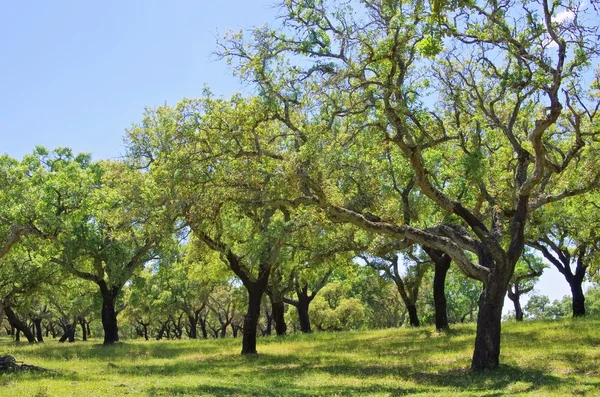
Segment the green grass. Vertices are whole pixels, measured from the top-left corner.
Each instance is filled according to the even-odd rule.
[[[473,374],[468,370],[474,339],[474,325],[456,326],[448,334],[439,334],[429,329],[398,329],[363,332],[293,335],[282,338],[271,337],[258,339],[259,356],[243,357],[239,355],[241,341],[237,339],[165,341],[130,341],[106,347],[92,341],[62,344],[52,341],[38,345],[17,344],[5,338],[0,340],[0,355],[11,354],[21,361],[51,369],[57,373],[0,375],[0,396],[103,396],[136,395],[148,396],[203,395],[231,396],[238,395],[279,396],[332,395],[371,395],[376,396],[405,395],[472,396],[536,395],[543,396],[600,395],[600,319],[547,322],[506,323],[503,327],[502,364],[499,370]]]

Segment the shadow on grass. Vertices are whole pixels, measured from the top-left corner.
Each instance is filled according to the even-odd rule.
[[[399,388],[376,386],[324,386],[316,388],[294,386],[286,388],[268,388],[244,385],[234,386],[219,386],[202,385],[187,387],[177,386],[158,388],[151,388],[146,394],[151,397],[182,395],[182,396],[195,395],[234,396],[264,396],[268,397],[283,396],[297,397],[308,396],[313,396],[334,395],[338,396],[379,394],[394,395],[408,395],[420,392],[415,388]]]
[[[388,368],[372,367],[367,369],[355,366],[333,366],[319,369],[346,380],[348,376],[365,377],[365,382],[354,381],[339,385],[328,384],[303,387],[297,386],[315,368],[303,368],[296,374],[297,378],[290,378],[288,372],[282,378],[280,371],[271,369],[256,372],[266,372],[258,377],[254,374],[250,382],[227,385],[208,384],[193,386],[177,386],[153,387],[146,392],[150,396],[177,395],[203,395],[207,394],[219,396],[245,395],[268,396],[279,396],[348,395],[387,394],[388,395],[406,395],[419,393],[444,395],[450,393],[496,396],[533,393],[542,389],[564,387],[569,380],[561,379],[543,371],[529,370],[506,366],[490,372],[476,373],[455,370],[437,373],[407,372],[411,367],[397,366]],[[407,386],[400,384],[396,387],[385,384],[373,383],[373,374],[380,375],[394,375],[399,381],[410,382]],[[367,377],[370,382],[366,382]]]
[[[202,340],[195,341],[186,341],[181,343],[170,341],[166,343],[156,342],[157,341],[147,343],[139,342],[134,343],[122,342],[110,345],[96,344],[91,344],[84,342],[77,342],[70,344],[61,344],[31,345],[17,344],[9,345],[14,349],[14,353],[18,354],[20,349],[23,349],[23,354],[28,355],[33,354],[38,357],[43,359],[58,360],[65,360],[73,358],[87,359],[108,360],[127,358],[133,360],[139,358],[162,358],[169,359],[192,354],[211,354],[219,351],[223,351],[224,345],[219,345]]]
[[[170,365],[140,365],[111,369],[116,373],[132,376],[161,376],[170,377],[195,374],[202,374],[205,379],[209,379],[206,384],[195,386],[169,386],[154,388],[147,391],[150,396],[173,395],[197,395],[210,394],[222,396],[236,395],[287,396],[322,395],[404,394],[423,393],[427,394],[455,392],[477,395],[499,395],[522,394],[565,388],[565,384],[572,383],[572,387],[581,386],[581,380],[567,379],[556,376],[545,370],[523,368],[505,365],[493,371],[471,372],[466,369],[439,370],[427,363],[417,364],[409,362],[402,364],[358,363],[333,357],[327,358],[308,358],[295,355],[242,357],[236,355],[206,360],[188,360]],[[308,379],[324,383],[310,388],[298,387]],[[588,386],[593,387],[594,383],[590,381]],[[390,386],[390,382],[399,386]]]

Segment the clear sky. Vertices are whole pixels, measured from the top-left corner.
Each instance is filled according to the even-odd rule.
[[[122,140],[124,129],[142,118],[143,108],[176,103],[180,98],[200,96],[203,86],[208,84],[216,94],[229,95],[241,87],[223,61],[216,60],[212,54],[216,47],[216,38],[229,29],[240,30],[272,21],[276,13],[273,0],[234,1],[154,0],[107,0],[99,2],[58,0],[57,1],[3,1],[0,11],[0,140],[0,152],[19,157],[31,151],[36,143],[51,147],[68,146],[77,151],[91,152],[94,158],[113,158],[123,154]]]
[[[228,29],[246,29],[273,21],[275,17],[274,0],[240,0],[218,1],[180,0],[106,0],[101,2],[56,0],[35,2],[26,0],[5,2],[0,7],[0,127],[0,152],[19,158],[39,144],[52,148],[66,145],[78,152],[91,152],[94,158],[117,158],[124,154],[123,141],[124,129],[140,120],[145,107],[177,103],[181,98],[200,96],[203,86],[208,85],[217,95],[228,95],[242,88],[223,61],[216,60],[212,54],[216,49],[216,39]],[[538,289],[553,300],[569,293],[568,286],[560,274],[552,267],[543,276]]]

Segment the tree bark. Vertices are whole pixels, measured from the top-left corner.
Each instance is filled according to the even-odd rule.
[[[115,302],[118,289],[114,288],[109,288],[104,280],[100,280],[98,284],[100,288],[102,296],[102,323],[104,331],[104,344],[111,344],[119,341],[117,318],[117,313],[115,309]]]
[[[59,340],[60,344],[68,340],[69,344],[75,342],[75,328],[72,324],[68,323],[67,323],[64,328],[64,332],[63,334]]]
[[[198,323],[197,319],[195,315],[190,315],[188,312],[188,320],[190,324],[190,331],[188,336],[192,339],[197,339],[197,327]]]
[[[520,297],[523,293],[519,290],[519,286],[517,281],[514,285],[514,291],[511,290],[513,287],[511,286],[508,291],[508,296],[509,298],[513,303],[515,311],[515,315],[516,321],[523,321],[524,316],[522,308],[520,302]]]
[[[435,265],[434,269],[433,290],[435,317],[435,326],[438,331],[443,331],[449,329],[449,325],[447,313],[447,302],[445,294],[445,283],[447,275],[451,262],[451,257],[441,251],[425,248],[425,250],[430,257],[434,262]]]
[[[199,320],[201,330],[203,339],[207,339],[208,337],[208,332],[206,322],[206,318],[204,318],[200,317]]]
[[[36,332],[37,341],[38,343],[42,343],[44,342],[43,338],[42,319],[38,318],[36,318],[32,320],[34,324]]]
[[[242,348],[241,354],[245,355],[248,354],[257,354],[256,346],[257,330],[258,321],[260,314],[261,301],[264,290],[255,285],[247,285],[246,288],[248,292],[248,310],[244,317]]]
[[[409,322],[411,326],[416,327],[420,327],[420,322],[418,316],[416,305],[415,305],[411,303],[404,302],[406,303],[406,307],[409,315]]]
[[[285,314],[284,303],[282,300],[276,299],[272,294],[269,297],[271,301],[272,311],[272,319],[274,320],[275,324],[276,335],[281,336],[285,335],[287,330],[287,325],[286,325],[284,316]]]
[[[4,307],[4,311],[10,325],[16,329],[17,331],[21,331],[27,339],[29,343],[36,343],[36,339],[34,335],[31,331],[29,327],[17,316],[10,306],[6,305]]]
[[[490,278],[491,280],[484,287],[480,301],[479,313],[477,319],[477,328],[475,344],[471,368],[474,370],[493,369],[498,367],[499,363],[500,347],[501,325],[502,310],[508,283],[497,282],[499,277]]]
[[[79,321],[82,331],[82,341],[87,341],[87,337],[86,322],[84,318],[80,318]]]
[[[580,317],[585,316],[585,298],[582,286],[583,278],[573,277],[570,282],[570,287],[572,294],[572,313],[573,317]]]

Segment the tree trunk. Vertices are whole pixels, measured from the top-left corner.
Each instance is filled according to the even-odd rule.
[[[104,344],[111,344],[119,341],[118,331],[117,316],[115,308],[115,301],[118,290],[114,288],[110,290],[104,280],[100,280],[98,284],[100,288],[102,296],[102,322],[104,333]]]
[[[81,318],[79,321],[82,331],[82,341],[87,341],[87,336],[86,323],[85,319]]]
[[[583,278],[573,277],[569,282],[572,294],[572,313],[573,317],[578,317],[585,316],[585,298],[582,287]]]
[[[498,279],[489,278],[493,280],[484,287],[480,301],[480,306],[477,321],[477,331],[471,369],[476,370],[493,369],[498,367],[499,363],[500,347],[501,324],[502,310],[508,283],[502,283]]]
[[[44,342],[43,338],[42,319],[37,318],[33,320],[33,321],[35,328],[37,340],[38,343],[42,343]]]
[[[406,306],[409,316],[409,322],[412,327],[418,327],[420,326],[420,322],[418,316],[417,309],[415,305],[411,303],[407,303]]]
[[[248,354],[257,354],[256,345],[258,320],[260,315],[260,311],[261,301],[264,289],[259,288],[255,285],[247,285],[246,288],[248,292],[248,310],[244,317],[242,348],[241,354],[245,355]]]
[[[64,326],[64,332],[60,339],[59,340],[60,344],[68,340],[70,342],[68,343],[73,343],[75,340],[75,327],[71,324],[69,323]]]
[[[435,314],[435,326],[438,331],[443,331],[449,329],[449,326],[447,314],[447,302],[445,294],[445,284],[447,273],[450,267],[451,259],[448,255],[442,253],[442,254],[435,262],[433,285],[434,306]]]
[[[4,306],[4,311],[10,325],[16,329],[17,331],[21,331],[27,339],[29,343],[36,343],[36,339],[34,335],[31,331],[29,327],[17,316],[10,306]]]
[[[267,324],[265,329],[263,332],[263,336],[270,336],[272,332],[272,321],[273,319],[272,312],[271,310],[271,315],[265,308],[265,315]]]
[[[274,298],[270,297],[272,309],[272,317],[275,323],[276,335],[281,336],[286,334],[287,328],[284,317],[285,313],[284,305],[283,301],[274,301]]]
[[[308,296],[298,296],[298,304],[296,308],[298,312],[301,333],[310,333],[312,332],[309,314],[309,306],[311,301]]]
[[[197,339],[197,328],[198,322],[196,317],[197,316],[188,314],[188,320],[190,324],[190,331],[188,336],[192,339]]]
[[[208,332],[206,323],[206,319],[201,317],[199,320],[201,330],[203,339],[207,339],[208,337]]]

